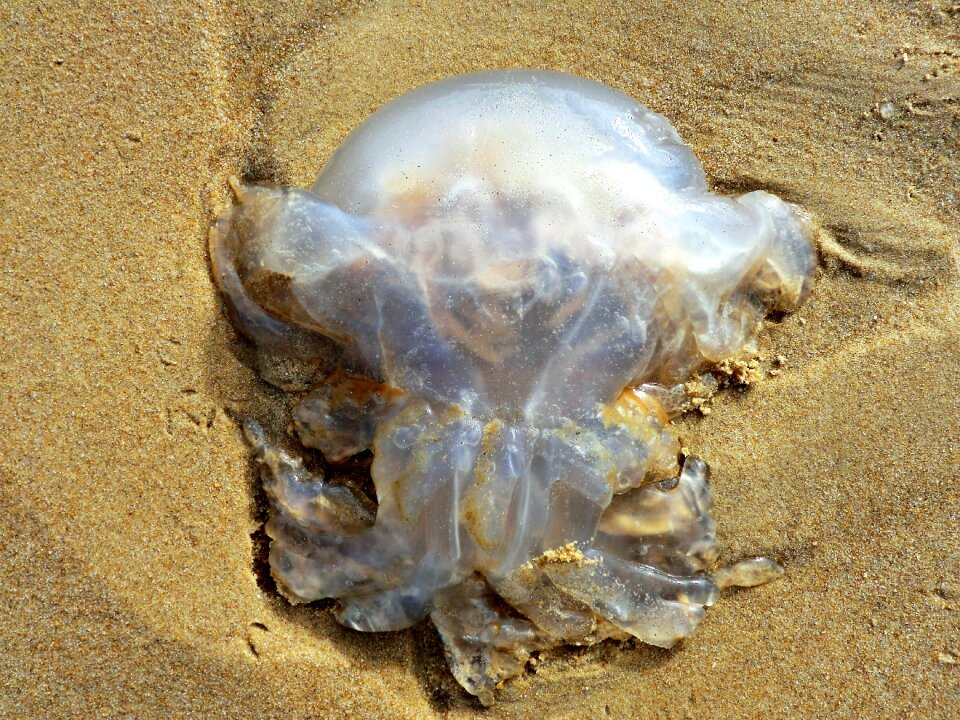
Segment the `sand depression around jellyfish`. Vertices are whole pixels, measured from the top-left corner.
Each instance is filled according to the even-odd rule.
[[[246,425],[270,504],[270,565],[280,592],[295,603],[335,597],[338,621],[363,631],[396,630],[430,616],[442,637],[453,674],[468,691],[490,704],[497,682],[521,672],[532,652],[558,645],[631,637],[666,648],[692,633],[724,584],[756,584],[778,573],[777,565],[762,558],[719,571],[706,463],[694,457],[678,467],[678,443],[670,422],[683,403],[682,383],[741,351],[766,313],[794,310],[808,293],[815,260],[803,212],[763,191],[729,199],[709,192],[701,166],[666,119],[603,84],[553,72],[513,70],[465,75],[429,85],[392,101],[347,137],[309,191],[236,184],[237,203],[210,233],[214,274],[238,326],[270,362],[308,363],[324,368],[295,406],[292,422],[301,443],[335,462],[370,449],[375,497],[307,471],[299,456],[271,441],[254,421]]]

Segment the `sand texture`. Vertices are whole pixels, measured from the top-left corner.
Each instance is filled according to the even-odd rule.
[[[0,717],[468,718],[960,717],[960,281],[960,11],[954,2],[593,2],[294,3],[283,0],[4,4],[0,11],[0,389]],[[813,294],[801,312],[771,323],[761,339],[761,381],[744,391],[724,390],[708,413],[681,420],[684,445],[711,463],[724,561],[765,553],[785,565],[787,576],[762,588],[727,595],[711,610],[697,635],[671,651],[615,642],[549,653],[529,674],[505,685],[493,710],[484,712],[449,676],[433,627],[367,636],[338,627],[325,606],[290,607],[258,572],[263,508],[237,419],[250,415],[282,422],[285,399],[255,377],[249,347],[236,336],[211,279],[206,247],[208,225],[229,200],[229,175],[307,186],[344,135],[385,101],[424,82],[467,71],[511,65],[565,70],[607,82],[669,117],[698,154],[715,188],[729,193],[765,188],[807,208],[820,227],[821,261]]]

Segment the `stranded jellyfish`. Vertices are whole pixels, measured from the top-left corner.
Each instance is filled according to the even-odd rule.
[[[280,593],[296,603],[335,597],[337,621],[363,632],[397,630],[429,617],[439,630],[453,674],[467,690],[489,705],[497,682],[521,672],[532,652],[562,644],[632,637],[666,648],[692,633],[724,585],[758,585],[782,571],[762,557],[719,570],[707,466],[695,457],[678,466],[678,441],[669,421],[684,407],[683,383],[742,351],[765,314],[795,310],[808,293],[815,261],[810,231],[801,210],[762,190],[731,198],[709,192],[701,165],[665,118],[601,83],[552,72],[513,70],[464,75],[428,85],[392,101],[357,128],[333,155],[310,190],[234,184],[237,202],[210,233],[214,274],[238,327],[258,348],[264,378],[298,394],[291,422],[300,443],[335,463],[370,450],[373,492],[308,471],[297,454],[272,442],[254,421],[245,425],[269,502],[270,565]],[[310,380],[298,391],[297,373]]]

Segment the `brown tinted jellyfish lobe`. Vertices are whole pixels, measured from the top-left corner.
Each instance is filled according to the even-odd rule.
[[[678,443],[669,422],[677,407],[677,384],[741,350],[766,312],[795,310],[808,293],[814,263],[810,234],[801,211],[762,191],[728,199],[708,192],[701,166],[667,121],[628,97],[598,83],[555,73],[504,71],[463,76],[421,88],[386,105],[345,140],[310,191],[236,185],[237,203],[210,233],[214,272],[238,326],[267,358],[324,366],[329,370],[296,405],[293,424],[303,444],[336,461],[372,449],[376,507],[356,489],[308,472],[298,457],[269,443],[254,422],[246,427],[270,502],[271,569],[281,592],[294,603],[336,597],[338,621],[362,631],[403,629],[429,615],[439,629],[456,679],[486,704],[498,682],[522,671],[531,652],[564,643],[588,644],[610,637],[634,637],[665,648],[693,632],[722,585],[762,583],[780,572],[775,563],[760,559],[712,573],[717,554],[706,465],[693,457],[677,468]]]

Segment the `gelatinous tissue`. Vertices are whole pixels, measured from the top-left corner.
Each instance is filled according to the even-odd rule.
[[[683,406],[682,384],[741,351],[766,313],[796,310],[809,291],[815,258],[808,222],[800,210],[761,190],[730,199],[709,192],[701,165],[666,119],[603,84],[558,73],[514,70],[472,74],[431,84],[392,101],[349,135],[309,190],[235,184],[237,203],[210,232],[214,274],[238,326],[258,347],[263,377],[289,390],[308,383],[292,414],[298,440],[333,463],[371,449],[374,499],[358,487],[308,472],[298,455],[270,441],[254,421],[245,425],[269,500],[270,564],[278,589],[294,603],[336,597],[336,619],[361,631],[396,630],[430,617],[441,635],[454,676],[487,705],[498,682],[522,672],[532,653],[555,646],[631,637],[666,648],[693,632],[723,585],[758,585],[783,571],[762,557],[719,570],[706,463],[693,457],[678,468],[678,442],[669,422]]]

